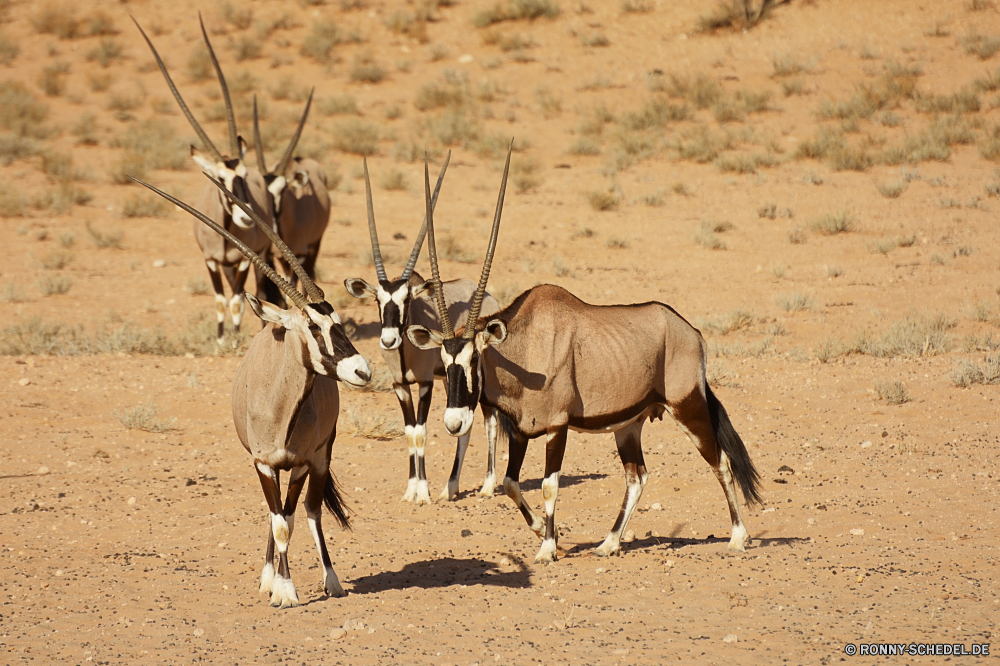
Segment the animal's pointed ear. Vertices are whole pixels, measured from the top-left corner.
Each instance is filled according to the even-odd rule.
[[[441,332],[431,330],[419,325],[407,326],[406,333],[407,337],[414,346],[422,350],[428,350],[441,347],[443,340],[443,336]]]
[[[289,312],[266,301],[260,300],[248,292],[244,292],[244,296],[253,311],[262,321],[273,323],[282,327],[286,327],[286,319]]]
[[[238,136],[238,143],[240,159],[242,160],[246,154],[247,146],[245,141],[242,136]]]
[[[377,293],[377,289],[362,278],[349,278],[344,280],[344,284],[346,289],[350,295],[356,298],[364,298],[369,296],[373,296]]]
[[[193,145],[190,148],[190,153],[193,160],[206,172],[218,180],[218,168],[216,163]]]
[[[491,319],[486,325],[483,331],[477,333],[475,340],[477,351],[481,352],[489,345],[495,346],[503,342],[507,336],[507,326],[502,320],[496,319]]]
[[[296,170],[292,180],[293,185],[298,188],[304,188],[309,182],[309,178],[308,173],[304,170]]]
[[[411,299],[421,298],[430,299],[434,297],[434,284],[430,279],[420,284],[410,286],[410,295]]]

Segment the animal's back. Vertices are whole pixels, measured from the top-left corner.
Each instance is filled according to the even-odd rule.
[[[309,246],[321,240],[329,221],[331,204],[327,187],[327,178],[323,167],[314,160],[306,158],[295,158],[289,162],[285,176],[288,183],[286,190],[286,200],[279,219],[279,233],[286,242],[291,242],[290,249],[299,256],[305,254]],[[295,185],[296,174],[300,171],[307,175],[308,182],[303,186],[299,187]]]
[[[219,198],[221,192],[211,183],[206,183],[193,203],[193,207],[224,227],[256,253],[261,254],[270,246],[270,239],[254,225],[251,229],[243,229],[230,220],[223,225],[224,211]],[[210,259],[221,265],[239,264],[245,260],[245,256],[234,246],[196,217],[193,221],[194,236],[206,259]],[[259,192],[266,192],[263,179],[257,170],[248,169],[246,180],[248,190],[251,194],[251,207],[264,221],[269,221],[272,215],[270,207],[266,205],[269,199],[260,197]]]

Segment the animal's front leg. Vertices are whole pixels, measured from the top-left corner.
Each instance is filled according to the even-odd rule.
[[[456,453],[452,471],[447,484],[443,489],[438,499],[452,500],[456,498],[459,490],[459,482],[461,471],[471,436],[471,432],[457,438]]]
[[[545,512],[545,530],[542,545],[535,559],[535,563],[550,563],[556,560],[558,535],[555,524],[554,512],[558,494],[560,473],[565,449],[567,434],[567,427],[548,431],[546,445],[546,462],[545,477],[541,483]]]
[[[433,382],[418,383],[418,403],[412,441],[416,471],[416,482],[414,503],[418,505],[432,503],[429,492],[429,486],[426,475],[425,454],[427,439],[427,430],[426,425],[433,389]]]
[[[494,495],[496,487],[496,443],[498,423],[496,415],[494,411],[484,405],[483,409],[488,445],[488,450],[487,473],[478,496],[492,498]]]
[[[519,433],[512,433],[509,442],[509,462],[503,485],[505,492],[515,503],[532,531],[536,533],[540,538],[544,536],[544,524],[525,501],[519,487],[519,475],[526,451],[528,440]]]

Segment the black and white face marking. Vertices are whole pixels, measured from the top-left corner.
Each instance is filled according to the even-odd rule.
[[[460,338],[443,340],[441,351],[446,377],[447,404],[444,414],[444,424],[452,436],[464,436],[472,427],[475,410],[480,398],[481,383],[480,356],[473,341]]]
[[[309,335],[304,336],[313,368],[319,374],[330,376],[353,386],[363,386],[370,380],[371,372],[366,360],[357,351],[343,330],[339,316],[330,304],[325,302],[308,304],[303,311]]]
[[[281,214],[281,206],[284,193],[287,186],[287,181],[283,175],[267,174],[264,177],[266,186],[269,193],[272,198],[274,213],[276,217]]]
[[[410,301],[410,289],[408,281],[399,280],[394,282],[381,281],[374,295],[378,301],[381,326],[380,347],[385,350],[395,350],[403,343],[402,332],[408,316],[408,309]]]
[[[244,203],[250,205],[249,189],[246,182],[247,168],[241,159],[231,159],[220,162],[214,162],[192,146],[191,153],[194,160],[204,171],[218,180],[231,192]],[[216,192],[226,215],[230,217],[237,226],[244,229],[252,229],[256,223],[238,207],[234,205],[220,190]]]

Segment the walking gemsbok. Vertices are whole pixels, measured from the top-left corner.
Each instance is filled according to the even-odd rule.
[[[224,156],[215,146],[195,119],[176,87],[156,49],[137,21],[133,19],[153,54],[157,64],[177,102],[208,154],[191,145],[191,158],[208,174],[219,181],[242,202],[248,204],[256,214],[270,223],[273,218],[272,208],[261,172],[243,163],[247,144],[237,132],[234,114],[227,85],[199,13],[202,34],[221,87],[227,116],[231,154]],[[239,331],[244,310],[244,286],[251,263],[232,243],[195,221],[193,233],[200,248],[213,285],[217,319],[217,342],[223,344],[224,324],[227,308],[231,313],[234,330]],[[271,241],[240,208],[236,207],[211,184],[207,183],[193,205],[263,259],[264,265],[271,266],[270,251]],[[257,268],[255,273],[257,298],[277,298],[279,293],[270,288],[262,269]],[[222,280],[224,274],[232,292],[231,298],[227,301]]]
[[[436,311],[425,299],[441,297],[450,318],[462,325],[470,310],[475,284],[463,279],[443,283],[427,281],[413,271],[428,227],[425,219],[401,276],[393,280],[388,280],[383,263],[376,228],[366,161],[364,167],[368,207],[368,219],[372,251],[378,282],[374,286],[362,278],[348,278],[344,283],[349,293],[356,298],[374,296],[379,309],[381,332],[379,342],[382,355],[390,371],[394,390],[402,410],[409,455],[409,479],[402,501],[422,504],[431,502],[425,468],[426,424],[435,378],[444,379],[444,366],[438,353],[415,348],[403,334],[407,326],[415,324],[435,328],[440,326]],[[449,481],[440,494],[440,499],[454,499],[458,492],[460,475],[470,436],[466,431],[458,437],[456,453]],[[429,200],[430,210],[434,208],[450,158],[450,151],[438,177],[433,195]],[[495,475],[489,474],[479,494],[492,497],[496,486]],[[498,310],[496,302],[489,294],[480,296],[487,315]],[[410,387],[415,383],[418,388],[418,405],[415,413]]]
[[[276,230],[283,241],[291,250],[310,278],[315,281],[315,267],[323,235],[328,225],[331,207],[325,170],[316,160],[293,156],[310,109],[313,93],[311,91],[302,117],[294,134],[280,161],[271,170],[267,168],[259,131],[256,98],[254,96],[253,115],[254,143],[258,166],[271,199]],[[275,255],[275,262],[292,286],[296,285],[297,277],[283,258]]]
[[[444,419],[447,431],[458,437],[470,431],[477,402],[483,409],[492,450],[499,425],[509,442],[509,463],[503,487],[535,533],[544,540],[534,561],[548,563],[557,557],[557,537],[554,514],[568,429],[586,432],[613,432],[625,472],[626,490],[619,516],[597,553],[603,557],[619,551],[621,539],[646,483],[647,473],[641,447],[641,432],[645,419],[661,418],[666,411],[675,419],[711,467],[724,490],[732,524],[730,550],[743,551],[750,540],[740,512],[736,484],[749,504],[760,502],[759,477],[746,448],[706,380],[706,344],[700,333],[670,307],[657,302],[629,305],[597,306],[585,303],[559,286],[541,285],[522,293],[512,304],[492,317],[477,318],[477,302],[487,282],[497,239],[510,158],[508,153],[488,251],[469,322],[460,335],[451,330],[440,299],[438,305],[443,327],[441,332],[422,326],[410,326],[406,335],[416,347],[427,350],[439,348],[446,372],[447,402]],[[545,521],[533,512],[519,490],[519,476],[529,439],[546,436],[545,474],[542,484]],[[434,283],[440,285],[432,219],[428,212],[428,238]]]
[[[328,595],[338,597],[345,593],[332,566],[321,527],[321,507],[324,502],[343,527],[349,528],[349,517],[329,468],[339,413],[338,380],[359,388],[370,381],[370,368],[346,335],[336,312],[287,247],[262,218],[210,175],[213,185],[251,219],[269,237],[301,280],[305,296],[274,272],[258,254],[207,215],[145,183],[136,181],[178,206],[227,239],[296,306],[290,310],[246,294],[252,310],[266,325],[253,339],[234,377],[232,407],[236,433],[251,456],[270,512],[267,549],[259,590],[270,595],[270,605],[283,608],[300,605],[289,571],[287,550],[294,526],[294,515],[299,496],[308,478],[305,501],[307,518],[323,567],[323,586]],[[280,491],[280,471],[289,471],[288,490],[283,504]]]

